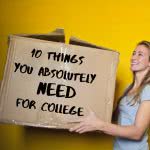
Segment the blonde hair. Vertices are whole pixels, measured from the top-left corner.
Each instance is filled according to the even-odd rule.
[[[141,103],[139,102],[141,102],[140,95],[142,91],[147,84],[150,84],[150,70],[149,70],[143,79],[140,85],[136,91],[135,94],[132,99],[129,103],[129,104],[133,105],[137,102]],[[132,88],[133,88],[135,81],[135,72],[133,72],[133,80],[131,84],[124,93],[119,99],[119,102],[123,97],[127,96],[127,95]],[[148,47],[149,53],[149,62],[150,60],[150,42],[146,41],[142,41],[138,43],[137,46],[140,45],[144,45],[147,49]]]

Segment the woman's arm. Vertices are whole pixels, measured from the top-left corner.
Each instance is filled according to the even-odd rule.
[[[88,132],[90,131],[94,131],[99,130],[97,131],[102,131],[107,134],[115,136],[117,136],[130,139],[136,140],[140,140],[143,135],[145,131],[148,127],[150,123],[150,101],[143,101],[139,107],[138,111],[136,116],[135,123],[132,125],[123,126],[110,123],[107,123],[101,120],[94,115],[94,113],[92,113],[86,118],[82,120],[81,121],[79,125],[75,126],[75,127],[70,129],[71,133],[73,131],[80,133]]]

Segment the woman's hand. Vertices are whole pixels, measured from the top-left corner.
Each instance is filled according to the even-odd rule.
[[[79,120],[79,124],[69,130],[71,132],[77,132],[81,134],[82,133],[88,132],[95,131],[99,130],[100,131],[102,127],[103,129],[104,123],[104,122],[97,117],[94,112],[90,112],[90,114],[86,117],[82,119]]]

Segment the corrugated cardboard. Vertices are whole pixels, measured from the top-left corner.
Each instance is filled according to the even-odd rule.
[[[94,111],[100,118],[108,122],[112,121],[111,120],[115,87],[116,71],[118,62],[119,54],[115,51],[102,47],[96,46],[73,37],[70,40],[70,44],[64,44],[65,38],[63,31],[60,29],[50,34],[42,35],[11,35],[9,38],[9,46],[6,64],[0,92],[0,122],[42,127],[53,128],[69,128],[74,125],[67,122],[75,122],[80,117],[84,117],[89,114],[89,110]],[[67,80],[69,76],[70,80]]]

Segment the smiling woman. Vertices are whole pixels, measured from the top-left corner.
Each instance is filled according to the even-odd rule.
[[[149,57],[145,57],[146,55],[149,56],[149,54],[150,52],[148,51],[146,46],[144,45],[139,44],[133,52],[133,55],[131,61],[131,67],[132,71],[134,71],[145,70],[149,64]],[[144,42],[140,42],[143,43],[148,44],[145,40]]]
[[[148,138],[147,134],[147,130],[150,124],[150,42],[146,41],[141,41],[143,42],[138,43],[135,49],[131,58],[131,70],[133,73],[133,81],[121,97],[120,102],[117,108],[119,113],[118,116],[118,124],[107,123],[102,120],[96,116],[93,112],[89,113],[91,114],[85,118],[81,120],[79,124],[73,128],[70,129],[71,133],[73,131],[80,133],[82,133],[92,131],[101,131],[107,134],[111,135],[116,136],[116,139],[114,145],[114,150],[147,150],[149,149],[147,140]]]

